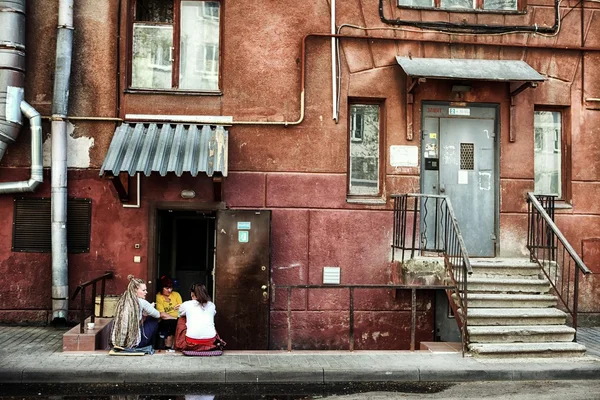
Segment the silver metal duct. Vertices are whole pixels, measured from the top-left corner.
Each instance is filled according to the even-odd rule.
[[[67,246],[67,121],[69,89],[72,55],[73,33],[73,0],[58,0],[58,23],[52,117],[51,138],[52,155],[51,168],[51,197],[52,219],[51,224],[52,246],[52,321],[57,324],[68,319],[68,269]]]
[[[2,158],[8,145],[16,141],[22,126],[22,114],[29,118],[31,130],[31,178],[26,181],[0,183],[0,194],[34,191],[43,181],[42,172],[42,146],[41,117],[35,109],[24,101],[25,63],[25,6],[26,0],[0,0],[0,161]]]
[[[16,141],[22,125],[20,107],[20,101],[22,100],[25,77],[25,0],[0,0],[0,161],[2,158],[8,145]]]
[[[20,192],[33,192],[43,181],[42,150],[42,135],[41,116],[34,108],[25,101],[20,101],[20,111],[30,120],[31,138],[31,177],[28,181],[0,183],[0,194]]]

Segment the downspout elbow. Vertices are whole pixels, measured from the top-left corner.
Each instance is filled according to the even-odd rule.
[[[30,120],[31,136],[31,175],[30,179],[25,181],[0,183],[0,194],[22,192],[33,192],[43,181],[42,148],[42,136],[41,117],[38,111],[25,101],[21,101],[20,106],[20,111]]]

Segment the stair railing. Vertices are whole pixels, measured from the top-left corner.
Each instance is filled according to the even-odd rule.
[[[394,202],[394,212],[392,257],[395,262],[397,255],[401,263],[418,255],[424,256],[431,255],[443,257],[447,273],[452,282],[454,294],[457,300],[457,304],[449,297],[449,301],[454,313],[461,332],[463,356],[466,351],[469,342],[467,329],[468,311],[468,281],[467,276],[472,274],[472,268],[460,229],[449,198],[443,195],[409,194],[397,194],[391,196]]]
[[[85,318],[87,318],[85,306],[86,294],[86,288],[90,285],[92,288],[91,294],[92,300],[91,322],[95,322],[95,300],[97,291],[96,286],[97,282],[101,282],[100,302],[99,309],[99,315],[103,315],[104,299],[105,296],[106,280],[113,278],[113,272],[107,271],[106,273],[96,278],[78,285],[71,298],[71,301],[75,300],[78,294],[81,293],[80,298],[79,321],[80,319],[80,333],[84,333]]]
[[[587,267],[567,240],[554,222],[554,196],[544,195],[539,195],[528,193],[527,201],[528,205],[528,235],[527,246],[530,252],[531,260],[539,265],[553,288],[555,293],[566,310],[571,315],[573,328],[577,330],[577,323],[580,274],[586,275],[592,273]]]

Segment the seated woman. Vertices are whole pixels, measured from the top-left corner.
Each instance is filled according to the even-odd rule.
[[[176,337],[176,349],[186,351],[206,351],[210,350],[221,349],[225,344],[217,334],[214,323],[214,317],[216,313],[216,308],[207,292],[206,288],[203,284],[197,283],[190,288],[192,300],[183,303],[179,308],[179,320],[177,324]]]
[[[142,279],[136,278],[132,275],[128,275],[129,283],[127,288],[117,303],[110,338],[113,347],[118,348],[131,349],[136,348],[141,350],[146,347],[152,353],[152,345],[158,324],[158,319],[175,319],[172,316],[164,312],[159,312],[152,304],[145,300],[147,292],[146,284]]]
[[[160,282],[161,290],[156,296],[156,309],[160,312],[164,312],[172,316],[175,319],[162,319],[158,325],[158,331],[160,336],[165,338],[165,347],[169,348],[173,347],[174,338],[177,322],[179,308],[182,303],[182,299],[179,293],[173,290],[173,280],[167,276],[162,276]]]

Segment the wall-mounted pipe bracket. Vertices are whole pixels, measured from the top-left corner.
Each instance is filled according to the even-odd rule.
[[[539,84],[536,82],[525,82],[515,86],[517,87],[513,90],[511,84],[510,101],[510,114],[509,137],[509,142],[516,142],[516,132],[517,128],[516,117],[516,113],[515,109],[516,107],[516,103],[515,99],[517,95],[518,95],[528,88],[536,88]]]
[[[422,78],[414,79],[410,77],[407,77],[406,92],[406,138],[408,141],[412,141],[414,137],[413,126],[414,100],[414,92],[419,84],[426,82],[426,78]]]

